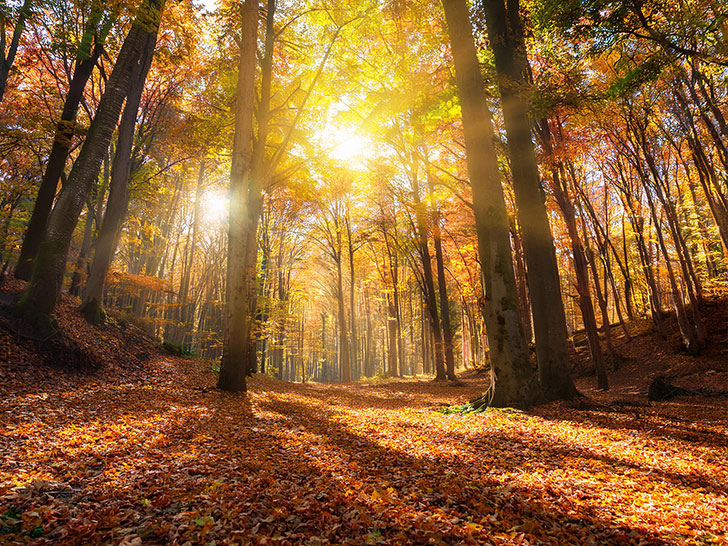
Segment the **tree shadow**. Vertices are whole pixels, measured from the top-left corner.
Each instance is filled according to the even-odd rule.
[[[187,368],[169,384],[99,384],[85,391],[70,391],[26,409],[37,416],[55,408],[60,413],[43,422],[44,437],[50,447],[53,437],[79,430],[79,445],[73,465],[58,465],[68,454],[38,452],[36,464],[58,481],[65,481],[73,490],[68,498],[52,498],[54,514],[64,514],[68,540],[91,544],[117,541],[120,529],[132,529],[146,544],[227,542],[254,543],[268,536],[303,544],[317,537],[330,543],[483,544],[497,535],[501,541],[523,540],[537,543],[662,544],[668,539],[638,524],[623,522],[619,508],[601,506],[598,485],[572,483],[572,498],[561,498],[560,484],[520,482],[512,477],[525,474],[525,463],[542,463],[548,471],[568,472],[579,467],[576,460],[608,466],[616,478],[625,470],[653,473],[654,479],[686,487],[684,476],[571,445],[546,435],[533,446],[534,436],[520,437],[518,429],[468,434],[446,427],[403,421],[397,424],[402,438],[377,432],[388,410],[432,401],[432,395],[416,399],[391,397],[392,389],[348,393],[339,387],[265,385],[249,395],[235,395],[215,390],[193,390],[198,373]],[[91,502],[99,511],[92,541],[71,524]],[[97,424],[119,433],[104,440],[83,436]],[[364,411],[352,421],[345,420],[361,408],[382,411],[376,419]],[[480,419],[486,416],[442,416],[432,413],[434,419]],[[29,453],[37,443],[13,447]]]
[[[687,420],[679,416],[680,410],[677,406],[685,402],[673,402],[669,405],[664,404],[645,406],[635,405],[603,407],[597,410],[570,410],[568,416],[555,415],[552,407],[535,408],[531,413],[542,418],[557,421],[567,421],[580,425],[589,425],[614,430],[638,432],[658,439],[665,438],[681,442],[686,442],[719,448],[728,447],[728,435],[718,431],[698,428],[705,422]],[[722,420],[725,424],[726,407],[708,398],[690,397],[691,401],[698,402],[702,411],[712,413],[716,420]],[[659,420],[663,424],[653,423],[649,420]]]
[[[659,544],[663,542],[658,535],[646,530],[624,525],[614,519],[604,517],[602,507],[585,505],[580,507],[577,515],[571,511],[554,511],[554,504],[538,500],[543,496],[549,496],[550,492],[511,485],[506,487],[491,474],[484,473],[484,469],[465,462],[457,455],[416,456],[400,450],[388,448],[350,430],[340,422],[334,409],[320,408],[314,414],[304,404],[280,400],[265,402],[267,407],[282,414],[301,416],[299,422],[306,430],[327,440],[335,450],[343,454],[349,466],[359,469],[358,476],[366,490],[393,484],[397,496],[386,500],[404,517],[391,518],[385,539],[395,540],[398,532],[410,525],[408,538],[413,542],[429,540],[428,528],[417,530],[417,515],[442,513],[444,520],[463,522],[488,520],[482,535],[474,534],[471,538],[477,540],[498,533],[506,534],[517,530],[525,532],[527,540],[561,543],[573,540],[580,542],[591,539],[601,543],[621,543],[629,536],[650,544]],[[452,526],[442,537],[447,544],[469,539],[467,532]],[[517,469],[515,464],[499,463],[501,474]],[[491,447],[495,448],[505,440],[512,442],[512,437],[491,438]],[[368,502],[371,511],[384,510],[377,516],[388,516],[388,511]],[[556,529],[564,533],[561,538],[548,535]],[[354,477],[341,477],[343,486]],[[531,529],[528,522],[536,522]],[[487,464],[488,456],[482,459]]]

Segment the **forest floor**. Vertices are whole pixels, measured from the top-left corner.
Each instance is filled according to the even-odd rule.
[[[728,544],[728,400],[719,397],[693,396],[650,404],[645,396],[652,373],[668,373],[692,386],[723,384],[728,376],[728,359],[721,359],[725,338],[708,348],[705,360],[683,356],[669,343],[646,336],[616,343],[622,366],[610,375],[614,386],[608,394],[595,391],[593,377],[579,378],[578,385],[592,403],[553,403],[525,412],[506,410],[446,415],[437,410],[472,399],[483,392],[488,380],[472,371],[461,373],[461,384],[435,384],[422,378],[338,385],[289,384],[268,378],[253,377],[247,395],[218,392],[210,363],[166,355],[132,326],[93,328],[75,316],[73,300],[64,299],[58,319],[79,350],[93,353],[94,370],[70,370],[53,362],[53,353],[38,340],[22,341],[7,313],[0,312],[0,398],[0,544],[8,544],[450,544]],[[728,306],[713,302],[711,327],[718,328]],[[4,294],[17,294],[21,285],[11,284]]]

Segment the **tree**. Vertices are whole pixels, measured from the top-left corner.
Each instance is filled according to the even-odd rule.
[[[529,96],[528,67],[518,0],[483,0],[491,48],[493,52],[504,117],[519,223],[521,227],[531,303],[540,381],[545,395],[550,399],[566,399],[574,397],[577,393],[569,374],[568,363],[566,322],[561,295],[559,276],[552,236],[545,205],[531,132],[532,125],[529,116]]]
[[[519,312],[509,237],[508,221],[495,151],[492,118],[486,102],[485,86],[481,74],[465,0],[443,0],[462,112],[462,120],[468,171],[472,187],[479,253],[481,257],[484,298],[482,309],[485,319],[494,379],[492,397],[482,400],[494,405],[523,407],[537,404],[544,398],[536,375],[530,366],[521,316]]]
[[[576,279],[576,286],[579,298],[579,305],[587,336],[590,352],[597,372],[599,387],[606,390],[608,386],[608,380],[601,347],[589,283],[589,275],[587,255],[578,231],[575,207],[570,196],[563,165],[559,163],[555,156],[552,143],[551,129],[548,120],[542,120],[539,130],[542,146],[546,155],[551,162],[551,173],[552,191],[562,214],[570,241]],[[610,328],[608,322],[604,328]],[[594,280],[598,284],[599,278]]]
[[[103,298],[106,276],[115,251],[119,234],[128,206],[128,182],[131,172],[132,150],[138,111],[145,83],[152,61],[157,38],[156,33],[148,33],[139,61],[131,77],[129,90],[119,127],[116,149],[111,169],[111,176],[109,196],[96,243],[96,248],[81,309],[82,314],[92,323],[102,323],[104,318]]]
[[[245,0],[241,7],[241,20],[240,53],[236,94],[235,117],[235,131],[230,179],[230,212],[228,246],[226,313],[224,349],[217,386],[223,390],[246,391],[246,377],[251,359],[251,331],[255,310],[251,308],[251,302],[255,303],[255,262],[256,238],[254,233],[258,212],[253,201],[262,198],[256,181],[251,180],[251,164],[253,152],[253,115],[255,104],[255,73],[258,29],[258,0]]]
[[[33,262],[46,229],[59,181],[63,173],[71,146],[77,131],[76,116],[83,97],[83,93],[96,65],[104,50],[104,42],[116,17],[112,13],[102,25],[103,7],[102,2],[94,1],[76,56],[74,73],[70,81],[60,120],[57,125],[52,147],[46,163],[45,170],[36,198],[31,217],[24,238],[19,258],[14,273],[15,277],[24,280],[29,280],[32,272]]]
[[[138,9],[137,15],[121,49],[80,153],[51,213],[47,229],[33,264],[33,271],[29,285],[18,306],[25,319],[42,329],[53,327],[50,317],[59,295],[72,235],[87,196],[98,174],[115,128],[136,67],[139,63],[150,35],[156,36],[163,7],[163,0],[143,0]]]

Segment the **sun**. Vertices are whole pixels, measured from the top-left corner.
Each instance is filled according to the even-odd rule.
[[[363,167],[364,160],[373,154],[373,147],[371,141],[365,136],[353,129],[328,125],[315,134],[315,139],[329,158],[335,161],[347,164],[352,167]]]
[[[229,199],[227,194],[217,190],[209,190],[202,195],[201,209],[203,221],[208,224],[221,224],[227,217],[229,213]]]
[[[363,137],[356,134],[345,136],[333,149],[330,154],[332,158],[343,161],[353,161],[362,159],[367,154],[368,144],[368,140]]]

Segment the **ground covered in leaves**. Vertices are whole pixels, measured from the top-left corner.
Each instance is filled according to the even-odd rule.
[[[107,362],[100,371],[71,373],[52,368],[4,329],[0,332],[0,543],[5,544],[475,544],[728,544],[728,402],[718,397],[691,397],[658,404],[647,403],[643,388],[619,399],[633,371],[628,364],[616,373],[615,394],[601,395],[592,390],[593,378],[580,379],[579,385],[596,402],[589,404],[550,404],[529,412],[493,411],[478,414],[442,413],[442,409],[480,395],[486,380],[475,374],[465,374],[461,385],[436,385],[422,378],[350,385],[291,385],[267,378],[253,378],[248,395],[235,395],[214,390],[215,377],[209,363],[172,357],[148,347],[125,346],[123,331],[108,327],[97,332],[91,347]],[[129,359],[141,350],[146,358],[112,368],[114,354]],[[106,355],[100,348],[109,343],[118,345]]]
[[[530,414],[495,411],[479,414],[441,414],[435,409],[473,397],[480,388],[475,380],[466,380],[464,387],[409,381],[353,386],[288,385],[269,379],[253,379],[248,396],[205,390],[215,379],[201,363],[159,356],[149,381],[111,382],[59,376],[51,370],[24,394],[4,393],[0,449],[0,542],[11,544],[162,544],[413,543],[446,544],[563,543],[598,544],[725,543],[728,539],[728,469],[726,404],[710,400],[682,400],[657,406],[579,410],[556,404]]]

